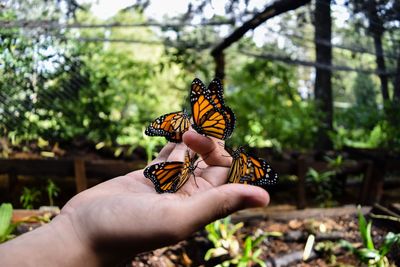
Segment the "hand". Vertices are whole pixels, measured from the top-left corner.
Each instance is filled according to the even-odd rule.
[[[177,192],[173,194],[159,194],[155,192],[152,182],[143,176],[143,170],[135,171],[126,175],[104,182],[77,195],[68,202],[63,208],[60,215],[55,218],[52,223],[59,232],[66,231],[63,235],[67,243],[81,248],[84,253],[77,253],[81,259],[86,254],[85,266],[101,264],[109,266],[125,259],[135,254],[175,243],[186,238],[195,231],[218,218],[224,217],[240,209],[267,205],[269,201],[268,193],[262,189],[254,186],[234,184],[226,184],[231,159],[221,145],[217,141],[190,131],[183,136],[184,144],[174,144],[170,143],[163,148],[153,163],[157,162],[177,160],[182,161],[187,146],[202,157],[195,172],[195,177],[191,177],[187,183]]]

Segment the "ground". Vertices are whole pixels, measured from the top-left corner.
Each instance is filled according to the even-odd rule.
[[[358,227],[357,210],[353,205],[341,208],[329,209],[308,209],[301,211],[288,211],[286,207],[277,208],[264,212],[260,210],[246,211],[235,214],[232,218],[232,222],[245,221],[244,226],[235,234],[242,244],[246,236],[264,233],[280,232],[284,235],[280,237],[266,237],[259,246],[262,250],[260,258],[270,266],[362,266],[355,257],[336,245],[342,238],[356,245],[362,245]],[[136,256],[128,266],[157,266],[161,267],[178,266],[214,266],[226,258],[222,257],[206,262],[204,256],[207,250],[214,246],[208,239],[206,230],[201,230],[188,239],[170,247],[163,248]],[[312,253],[311,259],[305,262],[302,261],[303,252],[307,238],[310,234],[314,234],[320,251],[324,248],[326,252]],[[382,241],[383,237],[390,229],[382,225],[377,226],[374,224],[372,233],[375,243],[379,245]],[[389,257],[392,263],[400,264],[399,247],[395,247]],[[369,209],[364,207],[363,212],[367,213]]]

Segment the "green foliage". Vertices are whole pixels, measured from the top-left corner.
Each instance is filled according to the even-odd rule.
[[[47,180],[46,190],[50,206],[54,206],[54,197],[57,197],[59,192],[60,192],[60,188],[50,179]]]
[[[227,217],[221,220],[218,220],[210,224],[205,227],[208,234],[207,236],[209,240],[214,244],[214,248],[209,249],[205,255],[205,260],[209,260],[209,259],[223,255],[228,255],[233,258],[239,253],[239,241],[235,234],[244,224],[241,222],[235,225],[230,222],[230,217]]]
[[[39,202],[41,194],[41,192],[40,190],[36,188],[31,188],[25,187],[24,186],[22,195],[20,197],[20,202],[22,205],[24,209],[33,209],[35,204]]]
[[[360,148],[376,148],[382,145],[382,141],[383,142],[388,139],[387,131],[384,130],[382,125],[378,124],[371,130],[367,130],[362,128],[352,129],[347,129],[343,126],[339,126],[335,123],[334,127],[335,129],[335,133],[330,135],[330,136],[334,143],[335,149],[341,149],[345,146]]]
[[[310,168],[306,175],[306,182],[310,184],[313,191],[314,197],[316,202],[319,203],[321,207],[330,207],[335,205],[338,203],[334,199],[334,193],[336,189],[335,187],[334,178],[337,172],[333,171],[329,171],[319,172],[312,168]]]
[[[266,267],[267,265],[260,258],[262,251],[260,247],[259,247],[261,243],[267,236],[268,235],[261,235],[257,237],[250,236],[246,237],[242,250],[242,253],[238,255],[233,259],[229,262],[232,264],[239,267],[244,267],[253,266],[254,264],[258,264],[259,266]]]
[[[314,248],[317,253],[329,263],[329,266],[336,266],[336,258],[335,251],[339,245],[335,242],[328,240],[329,241],[325,241],[319,242],[317,243]]]
[[[15,227],[16,226],[11,223],[12,218],[13,206],[9,203],[2,203],[0,206],[0,243],[4,242],[11,238],[12,238],[11,232],[12,233]]]
[[[253,140],[255,146],[270,146],[277,143],[281,146],[287,148],[310,148],[314,143],[314,137],[317,129],[316,125],[317,123],[314,103],[302,100],[297,90],[296,77],[293,69],[284,65],[273,63],[263,60],[249,60],[235,69],[231,77],[231,82],[226,89],[227,95],[227,101],[237,115],[237,127],[232,138],[235,144],[241,144],[249,140]]]
[[[0,112],[0,134],[16,144],[41,138],[65,144],[86,142],[94,146],[111,148],[117,158],[124,151],[119,145],[130,145],[132,150],[137,146],[145,147],[149,159],[154,155],[154,147],[166,143],[163,138],[142,139],[142,126],[161,114],[182,109],[188,92],[190,82],[196,75],[208,82],[213,78],[214,63],[208,49],[220,41],[221,31],[219,27],[162,27],[164,45],[103,42],[76,42],[72,39],[98,38],[125,39],[160,43],[160,36],[150,27],[114,27],[105,29],[54,29],[45,27],[32,29],[0,28]],[[233,48],[225,51],[227,80],[225,88],[227,104],[235,111],[238,120],[236,129],[231,141],[236,146],[248,142],[252,146],[281,148],[306,149],[314,146],[319,113],[313,102],[301,98],[298,91],[304,81],[309,80],[311,71],[261,59],[254,59],[240,54],[240,50],[267,52],[288,56],[300,51],[308,53],[301,45],[302,40],[292,38],[289,45],[284,48],[269,42],[259,49],[251,38],[242,38]],[[351,108],[335,110],[335,130],[331,135],[337,149],[346,146],[369,148],[382,146],[393,149],[400,149],[399,106],[385,102],[383,108],[377,100],[378,88],[375,77],[371,75],[335,72],[333,80],[335,99],[354,103]],[[102,21],[67,1],[25,1],[17,0],[6,3],[0,11],[0,21],[37,20],[49,20],[63,24],[71,22],[72,14],[76,23],[97,24],[108,23],[123,24],[144,23],[148,21],[139,5],[125,9],[106,21]],[[299,31],[306,36],[312,32],[311,24],[306,23],[305,16],[299,8],[294,14],[285,14],[278,23],[282,29]],[[367,47],[373,44],[365,34],[354,30],[354,21],[349,21],[349,27],[335,30],[342,40],[355,39]],[[175,20],[187,24],[200,14],[207,4],[195,7],[191,11]],[[356,67],[355,54],[341,50],[341,56],[348,59],[349,66]],[[212,21],[225,20],[234,14],[213,17]],[[387,49],[393,45],[383,40]],[[2,155],[8,156],[7,150],[2,150]],[[239,5],[234,10],[240,13]]]
[[[393,150],[400,151],[400,115],[399,117],[400,111],[400,105],[398,101],[394,101],[393,103],[385,103],[385,115],[384,119],[381,123],[381,129],[385,134],[382,139],[383,139],[381,143],[382,146]]]
[[[400,244],[400,234],[395,234],[391,232],[387,233],[382,244],[379,248],[375,248],[375,246],[373,242],[371,230],[372,226],[372,221],[367,222],[359,207],[359,230],[361,238],[363,243],[363,247],[358,248],[349,242],[345,240],[341,240],[340,245],[348,250],[359,259],[359,261],[366,264],[371,267],[389,267],[390,264],[386,256],[390,251],[394,244]]]
[[[400,149],[400,129],[398,126],[400,123],[399,117],[400,109],[398,104],[394,103],[384,103],[383,107],[379,107],[376,100],[377,96],[377,89],[375,84],[369,75],[361,74],[358,73],[353,85],[353,90],[355,97],[355,104],[349,108],[343,109],[336,109],[335,114],[334,132],[330,135],[337,149],[341,149],[343,146],[347,146],[361,148],[372,148],[383,147],[391,149]]]
[[[344,161],[343,157],[342,155],[338,155],[338,156],[334,158],[326,157],[325,158],[325,159],[328,163],[328,167],[332,169],[335,173],[336,172],[340,171],[343,165]]]
[[[208,234],[208,239],[213,243],[214,247],[208,250],[205,255],[205,260],[208,260],[225,255],[230,258],[216,266],[222,267],[231,266],[238,266],[242,267],[251,266],[255,264],[262,266],[267,266],[260,258],[262,251],[260,247],[261,243],[269,236],[282,236],[282,233],[278,232],[257,232],[252,236],[247,236],[241,246],[240,243],[242,241],[238,234],[238,230],[243,227],[243,223],[241,222],[235,225],[230,222],[230,217],[227,217],[221,220],[218,220],[206,226],[206,230]]]
[[[165,112],[181,109],[182,102],[175,99],[184,99],[182,89],[184,80],[174,79],[178,76],[175,66],[166,67],[161,71],[159,65],[162,47],[144,45],[136,47],[118,44],[84,43],[70,41],[64,42],[50,36],[38,34],[37,39],[17,29],[0,29],[0,61],[4,62],[0,68],[0,89],[5,98],[0,104],[0,110],[6,111],[6,116],[0,116],[0,125],[5,125],[0,131],[10,139],[14,139],[16,144],[29,140],[43,139],[68,143],[75,141],[88,141],[94,144],[104,143],[103,147],[112,147],[128,144],[147,146],[147,141],[141,138],[143,125]],[[143,17],[131,11],[116,16],[117,22],[143,22]],[[104,31],[97,30],[83,31],[82,36],[103,38],[105,35]],[[0,18],[10,21],[18,18],[11,9],[0,14]],[[116,38],[125,38],[124,34],[131,36],[132,32],[113,29],[110,34]],[[147,29],[134,30],[135,36],[141,35],[154,38],[154,32]],[[82,11],[78,15],[87,21],[94,20]],[[120,154],[121,150],[115,149],[115,155]],[[64,32],[65,37],[74,33]],[[160,138],[158,144],[163,143]]]
[[[377,94],[377,90],[376,86],[371,78],[371,76],[363,73],[357,73],[357,75],[354,81],[353,85],[353,89],[355,97],[355,106],[358,107],[365,107],[370,108],[370,113],[373,113],[377,111],[377,100],[376,102]],[[361,125],[363,124],[361,121]]]

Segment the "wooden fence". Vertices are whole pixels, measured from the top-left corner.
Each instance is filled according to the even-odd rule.
[[[9,178],[9,186],[8,191],[11,193],[18,182],[19,176],[48,177],[54,177],[60,179],[67,177],[75,177],[76,193],[88,188],[88,180],[95,178],[100,182],[109,179],[113,178],[144,167],[146,162],[140,161],[129,162],[113,160],[87,160],[80,158],[76,159],[30,159],[26,160],[18,159],[0,159],[0,174],[7,174]],[[400,173],[400,159],[396,158],[389,158],[384,155],[377,157],[369,157],[361,154],[361,156],[355,156],[356,161],[345,161],[341,168],[339,175],[345,181],[347,176],[352,175],[362,175],[363,179],[359,193],[357,197],[358,203],[365,205],[369,205],[381,200],[384,188],[384,178],[387,171],[396,171]],[[315,160],[308,156],[300,155],[297,159],[283,160],[270,160],[269,162],[280,175],[295,175],[298,177],[297,186],[297,204],[298,208],[303,208],[307,206],[307,192],[306,175],[309,169],[313,168],[318,171],[325,171],[331,169],[326,162]]]

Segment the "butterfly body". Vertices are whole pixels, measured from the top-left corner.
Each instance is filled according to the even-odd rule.
[[[180,189],[188,180],[193,173],[196,168],[195,163],[196,157],[191,158],[189,151],[187,151],[183,162],[179,161],[171,161],[163,162],[151,165],[147,167],[144,171],[144,176],[152,181],[158,193],[173,193]]]

